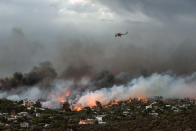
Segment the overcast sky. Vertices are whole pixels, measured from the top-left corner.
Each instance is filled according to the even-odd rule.
[[[33,66],[42,61],[49,60],[55,64],[56,59],[61,59],[58,52],[62,45],[69,45],[73,43],[86,44],[96,44],[108,46],[117,45],[120,43],[123,46],[131,45],[140,48],[144,48],[148,47],[148,49],[160,48],[164,48],[163,52],[171,48],[177,48],[184,43],[189,43],[188,46],[196,43],[195,33],[196,34],[196,0],[0,0],[0,70],[0,75],[5,75],[17,71],[27,71]],[[114,33],[119,32],[125,32],[128,31],[129,35],[119,40],[114,38]],[[57,68],[63,65],[56,64]]]

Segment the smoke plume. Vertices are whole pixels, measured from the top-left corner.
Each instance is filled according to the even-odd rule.
[[[84,78],[79,81],[57,79],[53,81],[50,88],[43,89],[38,86],[27,88],[21,87],[11,91],[4,91],[0,93],[0,98],[5,98],[16,101],[26,99],[34,101],[37,100],[42,100],[42,106],[50,108],[60,108],[64,102],[68,102],[74,107],[80,106],[83,107],[89,107],[96,106],[96,102],[99,101],[102,105],[106,105],[116,100],[121,101],[127,100],[131,98],[135,98],[139,97],[144,98],[150,98],[156,96],[162,96],[165,98],[196,98],[196,74],[194,73],[188,76],[180,76],[165,74],[159,74],[155,73],[148,77],[143,77],[143,76],[133,79],[129,79],[129,82],[125,84],[121,84],[115,85],[114,83],[109,87],[96,88],[96,86],[90,78]]]
[[[159,95],[166,98],[175,97],[181,98],[188,97],[192,98],[195,97],[195,80],[196,64],[195,60],[196,56],[196,41],[195,37],[196,31],[196,21],[195,9],[196,2],[193,0],[166,0],[162,1],[122,0],[113,0],[112,2],[108,0],[78,0],[78,2],[57,0],[48,0],[40,2],[39,0],[31,0],[30,3],[23,0],[19,2],[2,0],[0,3],[1,11],[0,15],[1,19],[0,24],[0,97],[15,100],[29,99],[34,100],[41,100],[44,107],[55,108],[59,108],[63,102],[68,102],[73,106],[94,106],[98,100],[104,105],[116,100],[125,100],[134,97],[151,97],[155,95]],[[120,38],[116,38],[115,33],[129,32],[127,35]]]
[[[166,74],[154,74],[149,77],[146,78],[142,77],[136,78],[132,80],[126,85],[121,85],[117,86],[115,85],[111,88],[103,88],[99,90],[93,91],[88,91],[83,94],[77,102],[77,104],[82,106],[84,107],[89,106],[91,107],[96,105],[96,101],[100,101],[103,105],[106,105],[110,103],[115,100],[121,101],[130,99],[131,98],[138,98],[136,97],[148,98],[156,96],[162,96],[165,98],[195,98],[196,96],[196,85],[195,78],[196,80],[196,75],[194,72],[191,76],[181,77],[173,76]]]

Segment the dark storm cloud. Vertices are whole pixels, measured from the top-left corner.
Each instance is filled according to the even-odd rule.
[[[133,12],[140,11],[150,17],[155,18],[161,20],[166,20],[164,19],[171,20],[178,19],[179,16],[196,17],[196,13],[195,15],[196,9],[196,1],[194,0],[152,0],[113,0],[112,2],[109,0],[98,0],[105,5],[106,5],[114,11],[118,13],[123,15],[123,13],[129,12]]]
[[[109,70],[116,73],[121,72],[129,72],[132,74],[139,74],[141,71],[146,70],[151,73],[154,72],[163,72],[168,70],[172,70],[180,74],[194,72],[195,70],[195,45],[196,41],[195,37],[196,31],[196,2],[193,0],[95,0],[77,0],[74,5],[74,0],[69,0],[65,1],[59,0],[1,0],[0,3],[0,52],[0,69],[1,67],[0,75],[17,71],[25,71],[42,61],[48,60],[52,62],[58,71],[63,71],[68,67],[73,66],[72,68],[89,67],[94,70],[98,71],[105,70]],[[115,32],[125,32],[129,32],[128,36],[119,39],[114,37]]]

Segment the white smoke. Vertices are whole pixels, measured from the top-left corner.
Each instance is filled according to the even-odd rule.
[[[74,81],[70,81],[72,80],[68,81],[58,80],[54,82],[52,90],[48,93],[48,95],[46,99],[46,101],[42,102],[42,106],[44,107],[53,108],[51,109],[59,108],[61,106],[60,99],[65,100],[66,100],[65,94],[72,89],[74,85]]]
[[[190,76],[184,77],[180,77],[172,76],[165,74],[154,74],[147,78],[141,77],[134,79],[126,85],[114,86],[111,88],[102,88],[102,89],[91,92],[85,92],[80,98],[77,103],[77,105],[80,105],[84,107],[88,106],[92,106],[95,105],[96,101],[99,101],[104,105],[108,104],[116,99],[120,101],[125,100],[129,100],[127,99],[138,97],[142,97],[146,98],[156,96],[162,96],[165,98],[183,98],[187,97],[192,98],[196,97],[196,73],[194,73]]]
[[[76,82],[72,80],[54,80],[50,88],[48,87],[44,88],[38,87],[40,86],[26,87],[21,87],[14,89],[13,89],[10,91],[0,91],[0,98],[3,98],[14,101],[27,100],[35,101],[40,100],[43,107],[51,108],[54,109],[59,108],[62,106],[62,102],[71,102],[78,99],[79,98],[81,94],[81,90],[83,90],[89,85],[90,81],[90,79],[86,77],[84,77],[84,78],[77,82]]]
[[[6,99],[14,101],[27,100],[37,101],[37,100],[41,99],[42,95],[42,92],[40,88],[38,87],[34,87],[25,89],[25,87],[21,87],[21,88],[8,92],[0,92],[0,98],[6,98]]]
[[[34,101],[42,99],[42,106],[50,108],[59,108],[63,105],[61,104],[60,99],[66,100],[68,102],[73,106],[79,106],[79,105],[84,107],[89,106],[94,106],[96,103],[96,101],[100,101],[104,106],[115,100],[124,101],[122,100],[127,100],[131,98],[140,97],[146,98],[156,96],[162,96],[165,98],[186,98],[184,97],[192,98],[196,98],[196,72],[189,76],[179,76],[179,77],[166,74],[159,74],[155,73],[149,77],[145,78],[141,76],[141,77],[131,80],[128,84],[124,85],[118,85],[120,86],[115,85],[110,88],[104,88],[93,91],[89,91],[87,87],[91,86],[91,82],[89,78],[85,78],[78,82],[75,82],[71,80],[55,80],[53,83],[51,88],[41,88],[37,86],[35,87],[27,88],[23,87],[15,89],[12,91],[0,92],[0,98],[5,98],[10,100],[17,101],[26,99]],[[65,95],[70,91],[70,96]]]
[[[58,80],[54,81],[53,86],[53,88],[49,91],[47,96],[46,101],[42,102],[42,106],[45,107],[56,109],[54,108],[60,108],[62,105],[63,104],[59,101],[72,103],[73,101],[78,99],[79,96],[80,98],[81,90],[88,86],[90,82],[90,79],[86,77],[85,77],[78,82],[74,82],[73,80]]]

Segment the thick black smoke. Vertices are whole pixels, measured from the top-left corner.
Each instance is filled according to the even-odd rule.
[[[53,80],[57,77],[57,74],[55,70],[52,66],[50,62],[42,62],[44,63],[40,63],[39,66],[35,66],[29,73],[23,73],[17,72],[13,74],[13,76],[5,78],[1,78],[0,81],[0,90],[13,90],[20,87],[31,87],[39,84],[41,86],[39,87],[50,88],[48,87]]]

